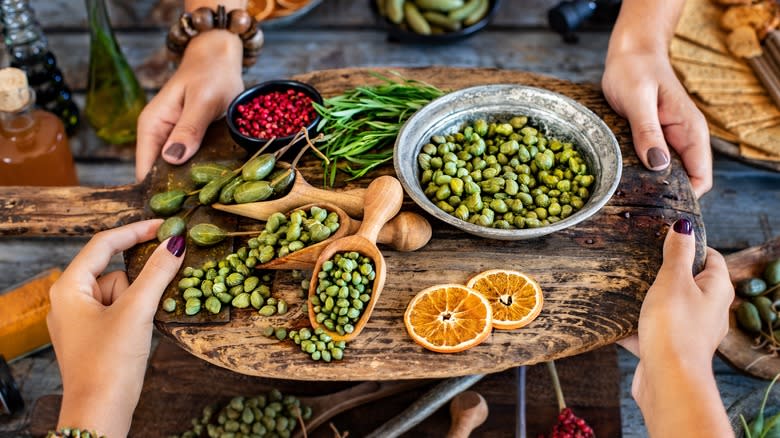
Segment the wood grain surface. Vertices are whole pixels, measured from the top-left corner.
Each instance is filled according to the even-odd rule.
[[[662,242],[668,225],[681,216],[694,222],[697,238],[697,270],[703,262],[704,231],[698,206],[677,158],[666,172],[647,173],[633,154],[626,122],[611,111],[597,89],[530,73],[485,69],[424,68],[400,70],[401,74],[450,89],[486,83],[516,83],[544,87],[572,97],[601,116],[614,131],[624,151],[624,173],[619,189],[608,205],[592,219],[565,231],[528,242],[494,242],[467,235],[441,223],[435,223],[432,241],[414,254],[383,250],[389,271],[384,293],[362,335],[349,345],[343,362],[327,364],[313,362],[288,342],[278,343],[258,334],[264,326],[304,327],[307,313],[300,299],[300,286],[282,275],[274,282],[273,293],[291,303],[287,316],[266,318],[247,310],[233,310],[229,324],[189,324],[157,322],[160,329],[198,357],[243,374],[307,380],[337,380],[346,375],[350,380],[433,378],[501,371],[511,367],[582,353],[610,343],[634,332],[642,299],[660,264]],[[545,292],[545,307],[537,320],[522,330],[494,333],[482,346],[456,355],[439,355],[422,350],[407,337],[401,316],[412,295],[426,287],[444,283],[465,283],[468,277],[483,270],[500,267],[517,269],[535,276]],[[295,78],[315,85],[327,97],[350,87],[373,80],[366,70],[346,69],[310,73]],[[300,171],[310,182],[322,177],[317,163],[310,159]],[[213,149],[211,141],[220,142],[218,125],[208,135],[198,159],[209,155]],[[142,265],[149,248],[128,258],[131,277]],[[365,187],[371,179],[364,179],[340,186],[344,188]],[[194,251],[188,254],[188,263],[196,262]],[[379,173],[392,174],[389,165]],[[406,208],[416,208],[406,199]]]
[[[139,403],[134,416],[129,437],[161,437],[182,432],[189,427],[191,418],[199,415],[204,406],[214,403],[223,403],[236,395],[252,395],[276,388],[287,394],[302,396],[321,396],[355,386],[355,382],[301,382],[290,380],[274,380],[244,376],[208,364],[189,355],[169,341],[163,340],[152,356]],[[617,438],[621,436],[619,405],[619,377],[615,347],[607,347],[584,355],[558,361],[557,366],[567,403],[577,414],[585,418],[600,438]],[[516,375],[514,370],[487,376],[472,388],[484,397],[490,407],[487,420],[470,435],[475,438],[514,438],[516,415]],[[365,436],[404,409],[437,382],[433,382],[358,407],[337,415],[331,420],[335,426],[355,437]],[[549,433],[557,415],[557,406],[546,366],[529,367],[527,378],[527,431],[530,438]],[[41,437],[55,425],[61,397],[51,395],[40,398],[35,405],[29,432],[34,437]],[[405,434],[405,438],[443,436],[450,423],[449,405],[445,405],[430,417]],[[327,425],[308,433],[313,438],[334,437]]]
[[[718,352],[722,358],[733,366],[749,375],[763,379],[772,380],[780,371],[780,358],[777,354],[771,355],[764,349],[754,348],[754,339],[738,327],[736,322],[735,313],[731,311],[729,321],[729,332],[718,347]],[[764,269],[769,261],[780,258],[780,238],[776,238],[760,246],[751,248],[726,256],[731,281],[735,284],[741,280],[753,277],[762,277]],[[743,300],[737,296],[731,308],[734,309]]]

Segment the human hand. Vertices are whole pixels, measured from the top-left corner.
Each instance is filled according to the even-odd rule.
[[[663,253],[663,263],[653,284],[646,294],[639,317],[638,337],[626,339],[620,343],[640,358],[633,380],[632,394],[642,410],[651,436],[728,436],[729,427],[712,372],[712,356],[728,330],[728,308],[735,296],[725,261],[721,255],[712,249],[708,249],[705,269],[694,277],[691,273],[695,255],[695,240],[691,222],[686,219],[679,219],[666,236]]]
[[[161,220],[149,220],[128,225],[96,234],[75,258],[50,290],[51,308],[47,322],[63,381],[63,400],[58,427],[75,427],[92,430],[110,437],[127,436],[133,412],[139,399],[148,357],[150,352],[154,316],[161,294],[177,273],[183,259],[185,240],[180,236],[171,238],[159,245],[152,254],[136,280],[130,285],[125,273],[117,271],[100,276],[113,255],[156,236]]]
[[[141,181],[149,171],[162,150],[162,157],[171,164],[182,164],[197,152],[209,124],[223,114],[234,97],[244,89],[241,73],[243,47],[239,37],[225,30],[212,30],[192,38],[185,51],[181,63],[175,73],[144,109],[138,119],[138,135],[136,151],[136,180]]]
[[[632,131],[634,147],[639,158],[648,169],[656,171],[666,169],[670,162],[668,144],[680,155],[695,194],[698,198],[712,188],[712,157],[706,120],[688,95],[676,76],[669,62],[666,52],[652,51],[633,48],[609,50],[602,82],[602,88],[607,100],[614,110],[629,121]]]

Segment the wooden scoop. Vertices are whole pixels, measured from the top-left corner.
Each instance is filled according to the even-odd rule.
[[[285,215],[289,216],[294,210],[308,210],[315,206],[338,213],[340,226],[338,230],[327,239],[282,257],[276,258],[264,264],[255,265],[255,269],[283,270],[302,269],[307,270],[313,268],[322,250],[332,242],[342,237],[353,235],[358,231],[362,223],[353,219],[342,209],[332,204],[326,203],[316,203],[302,206],[291,210]],[[414,251],[426,245],[431,238],[432,230],[428,221],[418,214],[410,212],[401,212],[381,228],[377,238],[377,242],[388,245],[399,251],[405,252]]]
[[[446,436],[448,438],[468,438],[473,430],[485,422],[488,415],[488,407],[484,398],[478,393],[474,391],[464,391],[453,398],[450,407],[450,411],[452,419],[451,427]]]
[[[324,248],[316,262],[309,290],[308,310],[311,324],[314,329],[321,327],[335,340],[341,340],[348,341],[358,336],[366,324],[379,297],[383,288],[387,271],[385,261],[375,242],[382,226],[399,212],[403,199],[403,190],[400,183],[396,178],[389,176],[381,176],[373,181],[366,190],[365,197],[365,218],[358,231],[355,235],[341,238],[334,241]],[[316,321],[311,298],[316,292],[318,280],[318,275],[324,262],[330,259],[337,253],[355,251],[371,259],[374,263],[375,277],[371,297],[355,327],[354,332],[342,336],[328,330]]]
[[[233,214],[265,221],[272,214],[276,212],[293,210],[303,205],[324,202],[334,204],[343,209],[349,215],[355,217],[362,217],[363,215],[365,189],[356,189],[344,191],[334,191],[319,189],[312,186],[306,181],[300,173],[296,171],[295,178],[289,191],[284,197],[265,201],[241,204],[213,204],[212,208]],[[290,163],[277,162],[277,167],[284,168],[290,168]]]

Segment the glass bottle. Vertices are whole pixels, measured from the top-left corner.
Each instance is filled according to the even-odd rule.
[[[114,35],[106,9],[105,0],[85,0],[87,8],[90,28],[90,62],[85,114],[90,123],[96,130],[98,137],[112,144],[123,144],[135,141],[137,119],[146,102],[146,97],[133,72],[123,55]]]
[[[78,185],[76,173],[64,126],[59,118],[50,112],[34,108],[35,94],[34,90],[28,87],[26,80],[18,81],[18,77],[25,78],[24,72],[9,68],[1,71],[0,88],[0,185],[26,186],[69,186]],[[14,76],[9,70],[15,70],[19,76]]]
[[[66,84],[62,72],[58,67],[54,56],[49,49],[47,41],[36,19],[28,0],[0,0],[0,17],[2,21],[4,38],[10,57],[11,66],[21,69],[27,74],[29,83],[36,93],[36,105],[59,116],[66,128],[68,134],[72,134],[80,122],[78,109],[73,99],[71,91]]]

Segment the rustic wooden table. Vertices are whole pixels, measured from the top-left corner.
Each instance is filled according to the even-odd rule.
[[[446,65],[470,67],[494,67],[543,73],[578,82],[598,82],[603,71],[603,62],[609,34],[604,28],[592,28],[582,33],[578,46],[567,45],[546,29],[546,11],[557,2],[552,0],[504,1],[492,25],[474,38],[447,47],[404,46],[388,43],[364,2],[352,0],[326,0],[324,4],[291,28],[266,32],[266,47],[260,61],[244,75],[248,84],[320,69],[383,65],[406,66]],[[780,174],[755,169],[721,157],[715,157],[715,187],[700,201],[709,245],[726,253],[756,245],[780,234]],[[131,3],[109,0],[110,11],[123,50],[147,89],[152,93],[162,85],[170,72],[160,60],[165,30],[177,13],[178,1],[143,0]],[[39,20],[46,28],[50,44],[82,107],[87,75],[88,37],[83,3],[77,0],[33,1]],[[19,282],[50,266],[65,266],[84,243],[83,239],[65,238],[30,239],[4,238],[0,242],[0,290]],[[133,181],[132,149],[105,148],[85,126],[72,141],[82,184],[90,186],[127,184]],[[12,364],[12,370],[29,405],[40,395],[62,391],[54,354],[48,350]],[[630,397],[630,382],[636,361],[630,355],[620,353],[623,437],[646,436],[639,413]],[[738,396],[765,384],[760,381],[741,376],[716,359],[714,364],[724,402],[727,406]],[[24,414],[0,421],[0,436],[25,436],[30,410]],[[117,258],[111,267],[121,268],[121,260]],[[121,159],[105,159],[110,155]]]

